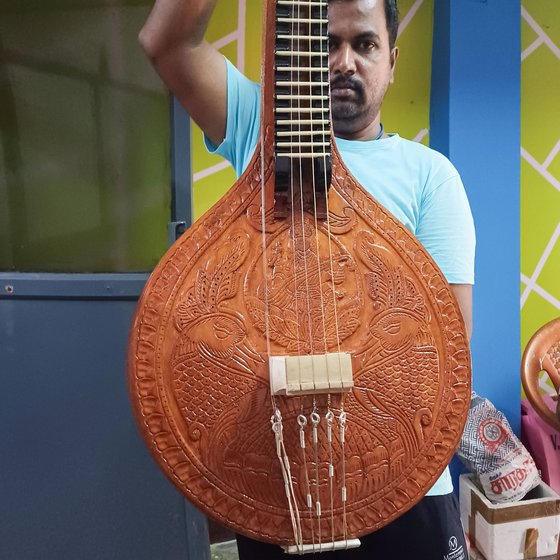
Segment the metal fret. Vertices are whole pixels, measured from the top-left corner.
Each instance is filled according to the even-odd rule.
[[[325,67],[312,67],[308,66],[302,67],[296,67],[290,66],[292,67],[277,67],[276,70],[280,72],[328,72],[329,69]]]
[[[295,0],[278,0],[278,5],[286,5],[294,7],[300,6],[321,6],[325,7],[326,3],[325,2],[309,0],[293,1]]]
[[[307,95],[305,94],[293,95],[289,95],[281,94],[276,96],[276,99],[281,100],[328,100],[330,96],[326,95],[315,95],[311,94]]]
[[[328,107],[322,108],[312,108],[304,107],[300,108],[294,107],[296,108],[275,108],[275,112],[278,113],[324,113],[329,111]]]
[[[330,130],[322,130],[318,131],[310,130],[301,130],[297,129],[292,131],[278,131],[274,134],[279,137],[305,136],[314,136],[316,137],[321,136],[326,137],[330,137]]]
[[[277,142],[276,146],[279,148],[290,147],[312,147],[316,146],[321,147],[330,146],[330,142]]]
[[[305,56],[320,57],[324,57],[329,56],[327,52],[300,51],[299,51],[276,51],[275,54],[277,56],[289,57],[294,56]]]
[[[277,22],[284,23],[308,23],[325,24],[329,23],[327,19],[322,19],[316,18],[318,19],[308,18],[297,18],[283,17],[279,17]]]
[[[296,152],[282,153],[278,154],[279,156],[296,159],[312,159],[324,157],[330,157],[330,152],[326,151],[322,151],[320,152]]]
[[[277,121],[277,126],[308,125],[314,124],[321,125],[329,125],[330,121],[327,119],[286,119]]]
[[[315,82],[307,81],[276,81],[275,84],[277,86],[305,86],[318,87],[322,88],[328,86],[328,81],[323,82],[319,81]]]
[[[326,37],[321,36],[301,35],[278,35],[277,37],[278,39],[289,40],[303,40],[322,41],[326,41],[329,39]]]

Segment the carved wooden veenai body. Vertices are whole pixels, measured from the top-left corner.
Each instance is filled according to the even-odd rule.
[[[455,302],[441,272],[409,232],[366,194],[344,167],[337,165],[328,199],[332,218],[330,236],[323,225],[315,236],[309,214],[291,230],[290,223],[268,224],[266,269],[271,279],[269,299],[271,351],[275,356],[336,351],[335,306],[338,314],[340,349],[352,353],[355,387],[344,403],[349,417],[346,442],[349,534],[359,535],[383,526],[418,500],[429,488],[451,458],[464,422],[470,396],[468,343]],[[262,247],[254,233],[261,222],[252,216],[251,205],[260,203],[261,179],[256,171],[218,203],[212,214],[199,221],[172,247],[152,275],[140,302],[131,335],[129,378],[131,396],[144,438],[168,476],[200,509],[243,534],[280,543],[290,542],[291,528],[281,472],[276,458],[270,424],[271,408],[265,343]],[[297,450],[297,417],[302,399],[311,407],[311,397],[281,399],[286,438]],[[324,538],[330,537],[329,512],[325,512]],[[329,503],[328,486],[323,472],[324,505]],[[294,452],[293,472],[303,468]],[[340,499],[335,500],[335,514],[340,514]],[[320,408],[325,408],[325,396],[319,397]],[[302,273],[307,260],[307,278]]]

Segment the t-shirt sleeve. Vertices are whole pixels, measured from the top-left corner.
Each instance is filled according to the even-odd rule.
[[[473,219],[466,193],[459,175],[455,174],[425,194],[423,198],[416,233],[417,237],[434,259],[450,284],[474,284],[475,234]]]
[[[238,177],[242,174],[249,163],[257,145],[260,126],[260,86],[246,78],[230,61],[226,59],[227,75],[227,111],[226,134],[224,139],[220,145],[216,146],[204,135],[205,144],[209,152],[218,154],[228,160],[234,168]]]

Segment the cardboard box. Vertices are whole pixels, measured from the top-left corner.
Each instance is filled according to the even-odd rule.
[[[560,498],[550,487],[543,483],[534,489],[521,501],[509,504],[494,504],[489,501],[475,483],[473,475],[461,475],[460,480],[460,500],[461,520],[472,544],[488,560],[519,560],[544,557],[556,554],[560,529]]]

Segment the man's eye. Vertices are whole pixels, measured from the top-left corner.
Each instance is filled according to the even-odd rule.
[[[375,49],[376,47],[375,43],[369,41],[365,41],[361,43],[360,44],[360,49],[362,50],[366,50],[366,51]]]

